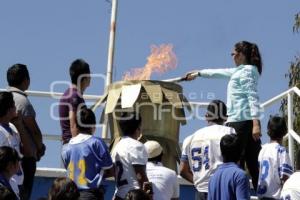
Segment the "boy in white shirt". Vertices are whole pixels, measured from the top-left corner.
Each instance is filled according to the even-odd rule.
[[[179,185],[175,171],[163,166],[161,162],[162,161],[163,153],[163,149],[157,141],[151,140],[149,141],[148,141],[144,144],[146,148],[148,155],[147,171],[147,175],[149,180],[152,184],[153,190],[153,200],[178,200],[179,198]]]
[[[13,148],[18,152],[20,157],[22,157],[22,154],[20,152],[21,142],[20,137],[17,131],[17,130],[13,124],[9,123],[12,119],[17,118],[16,108],[14,102],[12,93],[8,92],[0,92],[0,142],[0,146],[8,146]],[[18,173],[12,176],[11,180],[10,178],[10,183],[15,194],[19,197],[19,187],[21,187],[23,183],[23,178],[24,178],[21,166],[20,169]]]
[[[138,140],[141,134],[141,118],[134,113],[124,112],[121,116],[119,123],[123,135],[120,141],[117,143],[112,152],[111,155],[115,168],[116,190],[115,189],[114,200],[120,200],[124,199],[126,195],[130,190],[135,189],[143,189],[144,183],[149,181],[146,174],[146,166],[148,158],[147,152],[144,145],[140,142]]]
[[[285,120],[283,117],[276,116],[272,116],[269,120],[268,125],[268,134],[270,138],[270,142],[264,145],[263,146],[259,154],[259,169],[260,167],[259,176],[257,194],[260,199],[280,199],[280,194],[284,183],[289,177],[293,173],[293,169],[291,163],[288,153],[286,149],[282,144],[282,140],[284,136],[287,132],[287,128]]]

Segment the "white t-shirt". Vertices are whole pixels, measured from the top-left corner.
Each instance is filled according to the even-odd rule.
[[[175,172],[175,171],[172,170],[165,167],[163,167],[161,163],[148,162],[147,165],[147,176],[150,182],[152,182],[153,191],[154,195],[153,196],[153,200],[169,200],[172,198],[179,198],[179,184],[177,180],[177,176]]]
[[[288,180],[284,183],[281,193],[281,199],[284,200],[296,200],[300,199],[300,172],[296,172],[290,176]]]
[[[20,151],[20,147],[21,141],[18,132],[16,128],[13,124],[9,123],[9,128],[11,129],[11,133],[7,131],[4,127],[0,125],[0,146],[8,146],[13,148],[18,152],[20,157],[22,157],[22,155]],[[19,197],[19,190],[18,185],[22,185],[23,183],[24,178],[23,171],[20,164],[20,171],[16,174],[11,177],[10,181],[9,181],[12,188],[16,195]]]
[[[287,151],[285,147],[277,143],[268,143],[263,146],[259,154],[259,158],[258,158],[260,169],[257,193],[258,197],[267,197],[272,198],[279,199],[282,187],[282,182],[281,180],[284,175],[290,176],[293,172],[293,168],[292,168],[290,159]]]
[[[189,161],[188,156],[189,158],[188,154],[189,156],[189,151],[190,143],[193,137],[193,133],[192,135],[190,135],[184,139],[182,146],[182,149],[181,160],[187,162]],[[191,171],[192,171],[192,167],[190,166]]]
[[[125,197],[129,190],[134,189],[138,189],[140,188],[133,165],[147,165],[148,155],[144,145],[140,142],[136,140],[126,136],[121,139],[114,148],[111,154],[113,162],[116,168],[115,172],[116,174],[116,186],[115,195],[121,198],[125,198]]]
[[[185,143],[183,147],[182,160],[184,160],[184,156],[188,161],[189,165],[193,174],[193,181],[196,188],[199,192],[208,192],[208,183],[210,178],[214,173],[216,169],[219,164],[224,163],[221,155],[220,146],[220,141],[223,136],[229,134],[235,134],[235,130],[233,128],[221,125],[214,124],[203,128],[197,131],[190,137],[186,138]]]

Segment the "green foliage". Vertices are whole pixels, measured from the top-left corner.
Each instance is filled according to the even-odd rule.
[[[295,86],[299,88],[300,88],[300,56],[296,56],[294,61],[292,62],[291,63],[289,70],[287,74],[285,74],[285,78],[289,78],[289,82],[288,84],[290,88]],[[300,98],[297,94],[293,95],[293,113],[294,117],[293,126],[294,131],[299,134],[300,132]],[[286,118],[287,120],[287,100],[286,98],[282,100],[280,109],[283,114]],[[297,153],[300,149],[300,145],[295,142],[295,148],[294,146],[295,152],[291,152],[289,153],[294,153],[296,164],[295,166],[299,166],[298,164],[300,161],[296,156],[296,151]],[[285,141],[284,143],[286,147],[287,145],[287,141]]]
[[[293,32],[298,32],[300,28],[300,13],[297,13],[295,16],[295,23],[293,27]]]
[[[296,87],[300,88],[300,56],[295,56],[295,60],[291,62],[289,70],[287,74],[285,74],[285,78],[288,78],[289,82],[288,81],[288,86],[291,88],[296,86]],[[294,117],[293,126],[294,131],[299,134],[300,132],[300,98],[297,94],[293,95],[293,113]],[[300,29],[300,13],[295,14],[295,23],[293,27],[293,32],[298,32]],[[284,116],[287,116],[287,99],[283,99],[281,103],[281,105],[280,109]],[[295,143],[295,152],[289,152],[294,154],[296,163],[295,167],[296,166],[300,166],[299,164],[300,160],[296,157],[299,154],[295,153],[300,151],[300,145]]]

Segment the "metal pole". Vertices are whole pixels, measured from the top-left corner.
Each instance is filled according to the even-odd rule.
[[[116,26],[117,14],[117,0],[112,0],[112,11],[111,15],[110,32],[109,40],[108,57],[107,67],[106,80],[106,84],[105,86],[107,90],[107,88],[112,82],[113,64],[114,59],[115,41]],[[105,117],[104,123],[102,129],[102,138],[107,138],[108,134],[108,132],[107,125],[108,127],[107,117]]]
[[[112,11],[111,16],[110,33],[109,40],[108,57],[107,67],[106,80],[106,86],[107,86],[112,83],[112,73],[114,57],[115,41],[116,26],[117,8],[117,0],[112,0]]]
[[[294,143],[292,135],[290,132],[291,131],[293,130],[293,103],[292,92],[288,93],[287,97],[288,103],[287,101],[288,117],[288,131],[289,131],[288,139],[289,153],[291,162],[293,167],[294,167]]]

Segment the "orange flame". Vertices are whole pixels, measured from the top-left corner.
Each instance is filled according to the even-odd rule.
[[[132,69],[123,76],[123,80],[149,80],[151,76],[152,72],[160,73],[160,74],[164,73],[169,70],[176,68],[177,64],[177,59],[175,54],[173,51],[173,46],[170,44],[163,44],[159,46],[152,45],[151,48],[151,53],[147,60],[148,61],[144,68],[136,68]]]

